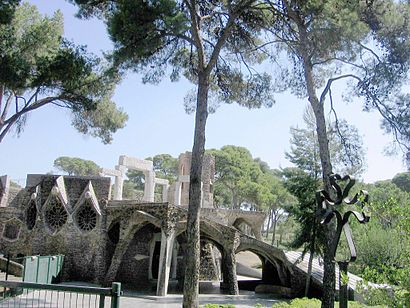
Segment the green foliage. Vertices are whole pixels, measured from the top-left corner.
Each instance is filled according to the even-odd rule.
[[[68,173],[68,175],[81,176],[98,176],[101,169],[96,163],[90,160],[85,160],[80,158],[72,157],[67,157],[63,156],[57,158],[54,162],[54,167],[64,172]]]
[[[156,174],[156,177],[159,178],[167,179],[171,185],[173,183],[176,181],[178,173],[178,159],[175,158],[168,154],[157,154],[153,158],[149,157],[145,159],[153,161],[153,168]],[[139,194],[137,191],[144,191],[144,173],[141,171],[129,169],[126,174],[128,178],[124,183],[127,187],[127,198],[131,199],[135,196]],[[158,193],[157,189],[160,187],[156,186],[156,192]]]
[[[20,2],[22,0],[4,0],[0,2],[0,25],[3,24],[9,24],[12,19],[14,15],[15,10],[17,6]]]
[[[216,201],[228,202],[223,205],[236,209],[239,209],[242,204],[246,202],[251,203],[256,203],[257,191],[259,187],[257,183],[262,174],[258,163],[254,161],[251,154],[247,148],[228,145],[221,148],[221,150],[208,150],[207,153],[213,155],[215,158],[215,177],[214,190],[217,197]]]
[[[320,308],[321,306],[321,301],[317,299],[299,298],[293,300],[289,303],[282,302],[277,304],[272,305],[272,308],[292,308],[290,307],[299,308]],[[351,301],[349,301],[348,306],[349,307],[353,308],[370,307],[377,307],[381,308],[386,306],[368,306],[357,302]],[[335,303],[335,308],[340,306],[338,303]]]
[[[114,103],[110,100],[115,84],[118,80],[118,74],[99,59],[87,53],[85,47],[75,45],[62,38],[63,32],[63,16],[58,10],[52,17],[42,16],[35,7],[26,3],[18,6],[10,23],[0,26],[0,142],[13,127],[19,134],[24,127],[27,114],[43,106],[51,104],[69,109],[73,116],[73,124],[80,132],[101,138],[104,143],[109,143],[112,139],[112,134],[118,129],[123,127],[128,116],[121,110],[117,109]],[[11,109],[11,104],[16,105]]]
[[[11,180],[10,182],[10,186],[11,188],[20,189],[22,188],[19,184]]]
[[[409,299],[410,275],[410,195],[389,181],[383,181],[370,185],[366,186],[372,201],[369,205],[369,210],[372,216],[369,223],[365,226],[355,223],[351,224],[354,235],[358,253],[358,257],[356,262],[350,264],[350,271],[371,282],[392,285],[392,290],[383,290],[368,288],[364,289],[363,294],[370,304],[385,304],[391,307],[405,307],[408,303]]]
[[[403,172],[405,173],[400,173],[395,175],[392,180],[393,183],[402,190],[408,193],[410,193],[410,172]]]
[[[317,299],[299,298],[293,300],[289,303],[285,303],[285,302],[272,305],[272,308],[282,308],[291,307],[317,308],[321,307],[321,301]]]
[[[330,156],[334,173],[347,174],[354,176],[360,175],[364,170],[364,157],[363,142],[356,128],[343,120],[331,123],[329,119],[327,130],[328,132]],[[307,108],[304,115],[304,121],[307,128],[298,128],[290,127],[291,139],[290,141],[291,147],[290,151],[285,153],[287,159],[297,167],[305,171],[316,179],[320,177],[322,173],[321,167],[319,146],[315,120],[313,112],[311,108]]]
[[[219,54],[207,69],[210,85],[208,89],[209,111],[215,111],[221,102],[228,103],[237,103],[248,108],[270,107],[273,103],[271,77],[265,73],[258,73],[250,65],[259,63],[266,57],[255,49],[254,45],[259,43],[259,34],[264,23],[263,12],[254,4],[258,1],[251,1],[247,4],[232,2],[228,5],[223,1],[198,1],[195,8],[198,15],[205,16],[200,21],[200,43],[197,37],[191,30],[197,27],[192,25],[191,12],[188,5],[181,1],[167,0],[147,1],[121,0],[114,4],[107,0],[92,1],[84,0],[73,0],[79,7],[79,16],[87,18],[94,15],[105,19],[110,36],[116,46],[112,56],[114,63],[121,69],[129,69],[144,73],[143,82],[157,83],[168,73],[172,81],[178,81],[181,75],[198,86],[198,74],[216,54]],[[194,91],[187,94],[185,102],[187,112],[193,112],[196,108],[197,93]],[[240,63],[249,68],[248,74],[244,73]],[[229,14],[233,17],[232,22],[227,23]]]
[[[323,244],[325,240],[323,237],[324,234],[323,227],[316,218],[317,205],[316,203],[315,194],[319,186],[320,182],[302,170],[297,168],[286,168],[282,170],[282,174],[285,188],[298,199],[298,204],[285,207],[290,216],[298,222],[300,227],[294,239],[290,245],[290,247],[295,248],[304,247],[304,252],[312,250],[318,253],[322,253]]]
[[[358,285],[357,292],[362,295],[366,303],[371,306],[391,307],[406,308],[410,303],[410,293],[408,289],[386,287],[388,288],[376,288],[369,286],[367,282],[362,282]]]
[[[205,308],[235,308],[235,305],[229,304],[206,304],[202,307]]]

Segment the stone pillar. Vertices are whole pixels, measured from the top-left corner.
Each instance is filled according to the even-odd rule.
[[[174,184],[176,185],[175,188],[174,201],[174,205],[177,206],[181,205],[181,190],[182,182],[179,182],[179,181]]]
[[[156,185],[161,185],[162,187],[162,202],[168,202],[168,198],[169,182],[168,180],[159,178],[155,178],[154,182],[155,182]]]
[[[0,207],[6,207],[7,205],[9,192],[10,186],[10,178],[6,175],[0,177]]]
[[[152,171],[144,171],[145,181],[144,190],[144,194],[143,201],[150,202],[154,202],[155,182],[155,173]]]
[[[172,256],[172,263],[171,261],[172,269],[171,278],[176,279],[177,277],[177,273],[178,255],[178,246],[177,248],[175,244],[173,249]]]
[[[159,268],[157,284],[157,289],[156,296],[165,296],[167,295],[169,279],[170,270],[172,258],[174,242],[175,238],[175,231],[173,229],[168,232],[161,231],[161,246],[160,253]]]
[[[163,185],[162,196],[162,202],[167,202],[168,198],[168,195],[169,185]]]
[[[226,288],[231,295],[238,295],[239,293],[238,283],[237,279],[236,270],[236,256],[233,250],[224,250],[222,254],[222,267],[223,283],[223,287]]]
[[[122,200],[123,188],[124,179],[124,175],[126,171],[126,169],[124,166],[118,165],[116,167],[117,172],[118,170],[119,172],[120,173],[115,176],[114,191],[114,200]]]

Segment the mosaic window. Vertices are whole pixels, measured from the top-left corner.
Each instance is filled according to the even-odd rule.
[[[49,203],[44,213],[45,215],[45,219],[48,226],[52,231],[56,231],[58,230],[66,223],[68,216],[67,212],[59,200],[58,200],[54,198]]]
[[[34,228],[36,222],[37,216],[37,210],[35,202],[31,201],[26,211],[26,221],[27,227],[30,231],[31,230]]]
[[[81,206],[82,207],[78,210],[76,215],[77,219],[78,226],[81,230],[85,231],[89,231],[93,230],[96,226],[97,220],[97,214],[93,207],[89,204],[87,202],[85,205]]]
[[[16,240],[19,236],[20,230],[20,226],[19,226],[15,224],[6,224],[3,231],[3,237],[9,240]]]

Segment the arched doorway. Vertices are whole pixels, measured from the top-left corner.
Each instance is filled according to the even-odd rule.
[[[155,291],[156,284],[151,282],[158,277],[159,257],[156,260],[154,252],[157,244],[156,237],[162,231],[151,223],[147,223],[136,231],[125,252],[121,260],[116,276],[116,281],[121,282],[127,288],[135,290],[146,290]],[[152,247],[152,243],[154,243],[154,247]]]

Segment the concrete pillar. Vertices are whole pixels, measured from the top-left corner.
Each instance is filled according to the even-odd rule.
[[[168,200],[168,195],[169,185],[163,185],[162,196],[162,202],[167,202]]]
[[[0,207],[6,207],[7,205],[9,192],[10,186],[10,180],[9,176],[5,175],[4,176],[0,176]]]
[[[179,181],[174,184],[176,184],[175,189],[174,201],[174,205],[177,206],[181,205],[181,190],[182,182]]]
[[[126,170],[126,169],[124,166],[118,165],[114,168],[120,173],[115,176],[114,191],[114,200],[122,200],[123,190],[124,177]]]
[[[222,254],[222,265],[223,283],[223,287],[226,288],[231,295],[238,295],[239,293],[238,283],[237,279],[236,270],[236,256],[233,250],[225,250]]]
[[[174,242],[175,238],[175,230],[171,230],[167,233],[162,230],[161,233],[161,246],[160,253],[159,268],[157,284],[157,289],[156,296],[165,296],[167,295],[170,271],[172,258]]]
[[[154,202],[155,184],[155,173],[152,171],[144,171],[145,181],[144,190],[144,194],[143,201],[150,202]]]
[[[174,245],[173,251],[172,254],[172,263],[171,261],[172,269],[171,278],[174,279],[178,278],[177,277],[177,273],[178,255],[178,249],[177,245]]]

